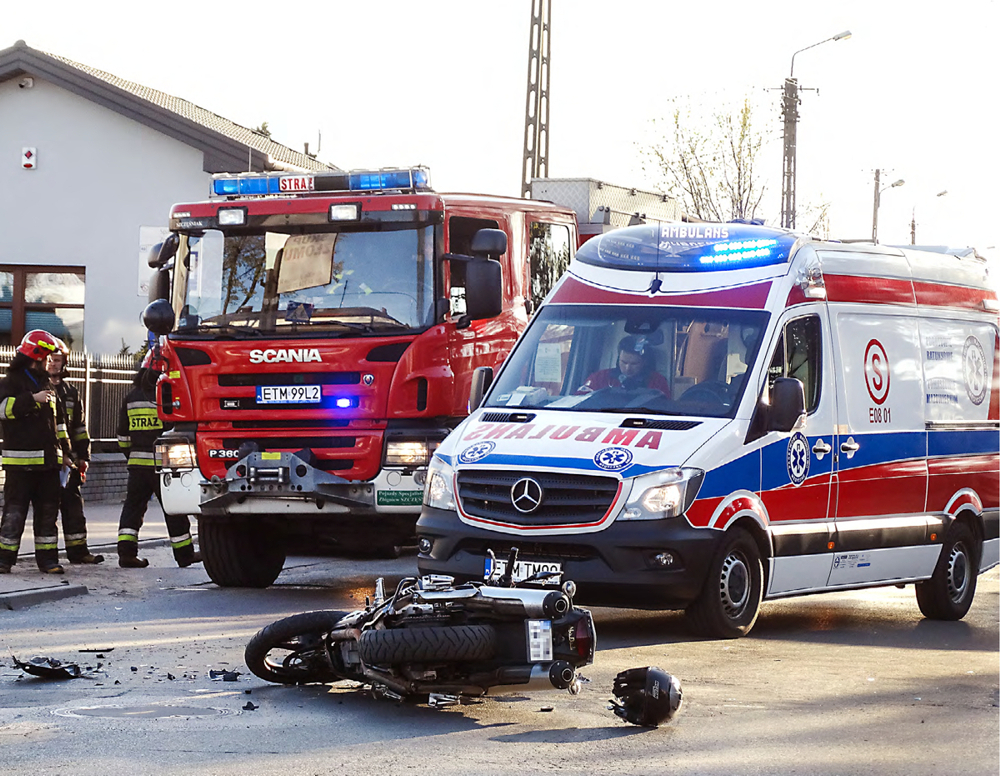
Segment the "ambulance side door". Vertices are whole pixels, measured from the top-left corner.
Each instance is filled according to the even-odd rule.
[[[761,498],[767,510],[774,551],[767,595],[772,596],[791,592],[823,589],[828,579],[832,558],[829,545],[833,535],[831,496],[835,454],[834,441],[837,389],[826,305],[819,303],[795,308],[787,312],[771,351],[766,383],[762,390],[762,400],[777,377],[792,377],[803,383],[807,416],[804,424],[790,433],[769,432],[761,452]]]
[[[912,578],[930,573],[936,549],[927,545],[926,497],[927,489],[927,432],[925,428],[922,362],[917,321],[914,315],[845,304],[832,312],[837,364],[841,390],[838,399],[836,546],[830,577],[830,587],[854,586],[873,582]]]

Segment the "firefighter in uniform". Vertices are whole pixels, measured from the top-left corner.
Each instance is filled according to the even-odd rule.
[[[119,415],[118,434],[119,447],[126,457],[128,474],[126,497],[120,517],[117,546],[120,566],[126,568],[143,568],[149,565],[148,560],[138,557],[138,536],[149,500],[155,494],[161,505],[159,479],[155,470],[154,451],[156,439],[170,427],[163,424],[158,415],[155,400],[155,387],[161,372],[159,362],[155,362],[150,351],[135,375],[132,388],[125,398]],[[195,551],[188,517],[184,515],[165,515],[165,520],[175,560],[180,567],[187,567],[201,561],[201,555]]]
[[[65,423],[69,441],[68,450],[69,467],[67,481],[62,489],[60,507],[66,553],[69,563],[97,564],[104,561],[103,555],[92,554],[88,547],[84,503],[81,490],[89,466],[91,442],[87,431],[83,406],[77,388],[66,381],[70,349],[63,341],[56,338],[57,350],[48,357],[47,371],[65,415]]]
[[[16,561],[29,507],[33,509],[33,526],[36,564],[43,573],[61,574],[65,571],[58,561],[57,520],[61,488],[60,473],[64,461],[65,425],[60,422],[62,411],[46,370],[46,359],[58,348],[56,338],[43,330],[32,330],[24,336],[4,378],[0,383],[0,423],[3,429],[3,468],[5,472],[3,516],[0,522],[0,573],[9,573]]]

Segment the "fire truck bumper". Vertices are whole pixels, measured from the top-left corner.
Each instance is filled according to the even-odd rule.
[[[325,514],[411,514],[415,520],[420,510],[426,469],[385,468],[371,481],[349,481],[312,466],[310,462],[291,452],[253,452],[236,462],[227,470],[225,478],[217,477],[206,480],[198,470],[160,470],[162,505],[167,514],[214,515],[259,514],[312,517]]]

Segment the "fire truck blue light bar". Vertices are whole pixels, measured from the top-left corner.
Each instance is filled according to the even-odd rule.
[[[280,174],[252,174],[219,176],[213,179],[212,195],[223,197],[281,195],[318,192],[401,190],[427,190],[431,187],[429,170],[424,167],[369,171],[304,174],[300,175]]]

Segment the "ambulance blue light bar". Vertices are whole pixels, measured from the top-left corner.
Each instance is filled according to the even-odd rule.
[[[618,229],[593,238],[582,245],[575,257],[585,264],[640,271],[677,272],[722,271],[787,263],[797,236],[781,229],[749,224],[725,223],[659,223]]]
[[[367,171],[295,174],[283,173],[266,173],[216,176],[212,183],[212,195],[218,197],[283,195],[302,193],[383,191],[392,190],[430,190],[430,173],[427,167]]]

